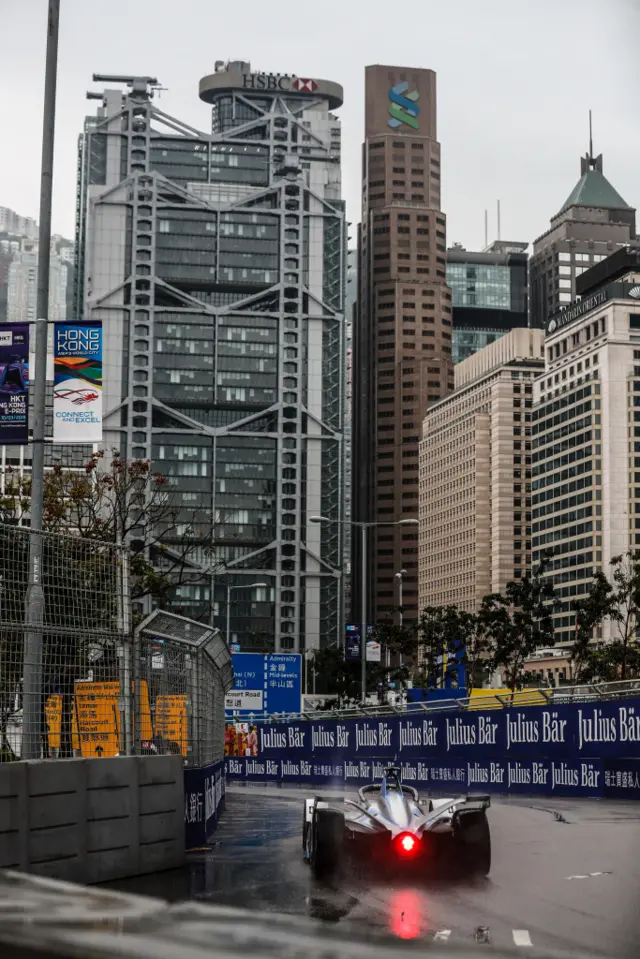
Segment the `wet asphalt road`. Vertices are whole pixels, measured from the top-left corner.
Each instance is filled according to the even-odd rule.
[[[572,800],[494,800],[489,815],[492,834],[493,860],[490,877],[476,882],[347,880],[337,891],[316,887],[301,854],[302,795],[294,789],[240,786],[228,788],[226,807],[212,848],[191,853],[188,869],[114,884],[121,889],[176,900],[189,899],[261,910],[311,915],[321,922],[338,922],[352,929],[376,927],[402,939],[421,939],[438,942],[492,943],[497,946],[565,950],[579,956],[582,950],[610,957],[637,957],[640,953],[640,809],[637,804]]]

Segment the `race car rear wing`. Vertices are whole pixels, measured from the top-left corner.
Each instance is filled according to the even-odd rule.
[[[477,795],[469,794],[463,798],[466,804],[480,804],[484,808],[488,808],[491,804],[491,799],[490,795],[485,795],[479,794]]]
[[[484,810],[490,806],[491,800],[489,795],[463,795],[451,799],[438,805],[431,813],[428,817],[426,821],[427,828],[447,813],[455,813],[459,808],[466,807],[476,808]]]

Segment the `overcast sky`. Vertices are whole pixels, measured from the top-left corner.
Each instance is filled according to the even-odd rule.
[[[339,112],[343,129],[343,182],[350,221],[359,220],[360,143],[362,138],[364,66],[373,63],[433,68],[438,81],[438,138],[442,145],[442,205],[448,219],[448,242],[461,241],[469,250],[484,245],[484,208],[490,210],[490,240],[496,236],[496,199],[501,199],[502,238],[530,241],[544,231],[579,177],[579,158],[588,147],[588,109],[594,110],[594,151],[604,153],[604,172],[629,204],[640,206],[640,0],[403,0],[393,3],[376,0],[238,0],[234,3],[217,0],[106,0],[61,0],[61,19],[54,188],[53,230],[73,238],[77,139],[86,113],[93,113],[97,104],[84,98],[94,72],[156,75],[167,89],[159,103],[163,110],[203,130],[210,129],[210,109],[198,99],[198,78],[213,71],[215,60],[244,59],[255,69],[331,79],[344,85],[345,103]],[[47,0],[0,0],[0,204],[37,219]]]

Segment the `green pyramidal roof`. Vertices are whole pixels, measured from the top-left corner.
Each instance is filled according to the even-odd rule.
[[[623,209],[632,209],[614,188],[601,172],[596,169],[588,169],[582,176],[561,208],[560,213],[574,205],[593,207]]]

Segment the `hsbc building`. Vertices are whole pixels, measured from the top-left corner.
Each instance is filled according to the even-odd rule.
[[[343,103],[343,91],[339,84],[318,78],[302,77],[290,74],[268,73],[252,71],[249,63],[239,62],[232,62],[225,64],[220,62],[216,64],[216,72],[200,80],[200,98],[215,105],[221,95],[233,95],[242,91],[254,91],[273,95],[283,93],[296,97],[313,97],[325,102],[329,109],[336,109]]]
[[[167,477],[186,523],[194,516],[193,566],[176,599],[176,611],[219,626],[241,652],[297,652],[343,642],[344,484],[346,225],[341,186],[340,84],[314,77],[255,71],[248,62],[216,63],[214,73],[199,80],[199,97],[210,106],[210,126],[204,109],[201,131],[156,107],[155,85],[148,77],[120,78],[127,90],[105,88],[82,136],[78,201],[78,315],[109,322],[112,333],[105,348],[105,445],[148,460]],[[311,523],[311,516],[328,517],[330,524]],[[183,550],[182,542],[166,542],[167,549]],[[99,154],[101,167],[95,172],[92,157]]]

